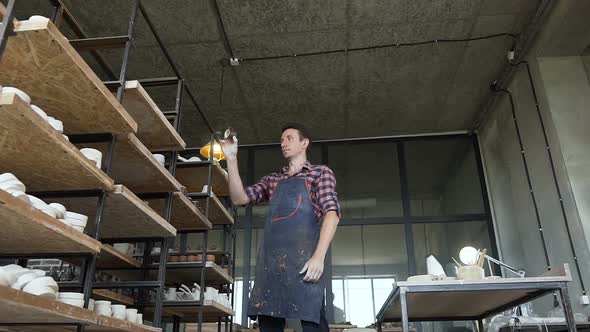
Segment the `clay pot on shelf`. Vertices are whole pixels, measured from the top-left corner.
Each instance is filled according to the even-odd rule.
[[[179,257],[179,262],[187,262],[188,260],[188,256],[186,255],[182,255],[180,256]]]
[[[170,255],[172,256],[169,256],[168,261],[171,262],[178,262],[179,260],[179,256],[174,255]]]
[[[207,255],[207,257],[206,257],[208,262],[215,262],[215,255]]]
[[[199,261],[199,256],[197,255],[188,255],[187,260],[189,262],[194,262]],[[202,256],[201,254],[201,258],[202,260]]]

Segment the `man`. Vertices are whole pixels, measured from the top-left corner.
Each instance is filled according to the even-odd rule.
[[[222,142],[228,165],[230,197],[235,205],[257,204],[268,200],[270,205],[264,232],[264,238],[259,247],[255,281],[248,307],[248,315],[253,319],[257,317],[261,332],[280,332],[284,330],[286,319],[300,319],[304,332],[329,332],[328,324],[326,319],[323,300],[325,285],[323,274],[325,256],[335,233],[340,217],[340,210],[337,198],[335,176],[327,166],[315,166],[307,161],[307,151],[311,142],[308,132],[301,124],[289,124],[282,129],[281,142],[282,153],[288,164],[279,172],[268,175],[252,186],[245,188],[239,175],[237,156],[237,139]]]

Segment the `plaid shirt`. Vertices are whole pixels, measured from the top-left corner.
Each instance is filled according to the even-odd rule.
[[[325,214],[329,211],[336,211],[339,217],[341,216],[336,189],[336,179],[332,170],[326,166],[322,165],[313,165],[307,160],[300,172],[294,175],[298,177],[305,177],[307,186],[310,190],[315,215],[318,221],[322,221]],[[274,191],[277,187],[280,181],[288,178],[288,166],[285,166],[280,173],[273,173],[263,177],[259,182],[245,189],[251,205],[258,204],[270,200]]]

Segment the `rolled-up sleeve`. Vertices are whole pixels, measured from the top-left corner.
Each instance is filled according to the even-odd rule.
[[[336,178],[332,170],[328,167],[324,167],[322,171],[318,180],[317,187],[317,198],[319,206],[321,210],[322,219],[328,211],[335,211],[340,219],[341,216],[341,211],[340,206],[338,200],[336,188]]]
[[[269,182],[270,176],[265,176],[255,184],[245,188],[246,193],[249,199],[250,205],[255,205],[263,202],[269,200]]]

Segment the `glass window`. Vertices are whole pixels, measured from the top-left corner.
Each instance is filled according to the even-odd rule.
[[[337,181],[337,189],[342,210],[343,218],[371,218],[399,216],[403,216],[396,143],[365,143],[363,144],[342,144],[330,146],[328,150],[328,157],[329,165],[336,175]]]
[[[472,142],[470,138],[454,138],[441,140],[420,140],[405,142],[405,151],[411,213],[412,216],[432,216],[485,213],[478,171]]]
[[[483,221],[471,221],[465,222],[427,223],[412,224],[417,274],[427,274],[426,265],[426,257],[433,253],[437,259],[445,269],[447,276],[456,276],[455,267],[452,258],[459,260],[459,251],[464,247],[469,245],[479,249],[487,248],[488,254],[493,255],[490,236],[488,229],[487,222]],[[486,270],[486,275],[490,272]]]

